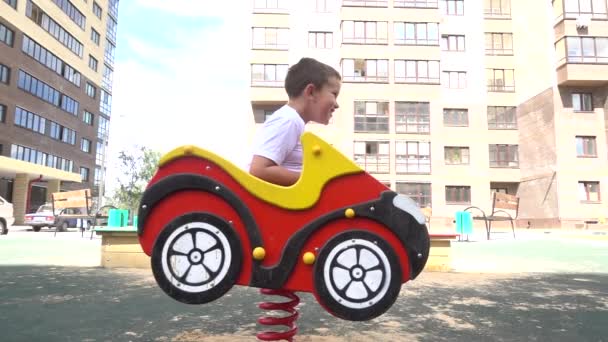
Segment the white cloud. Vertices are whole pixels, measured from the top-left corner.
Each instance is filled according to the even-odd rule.
[[[250,132],[253,122],[249,100],[249,25],[243,21],[247,16],[233,12],[232,16],[224,18],[222,25],[192,30],[188,28],[175,28],[176,36],[169,46],[157,45],[153,39],[145,40],[140,37],[130,36],[128,32],[120,32],[135,54],[117,62],[115,70],[108,164],[107,187],[111,189],[120,170],[116,170],[118,151],[130,149],[134,144],[146,146],[164,153],[183,144],[192,144],[209,149],[239,164],[246,156],[246,146],[249,142]],[[228,7],[218,2],[180,0],[176,1],[138,0],[142,6],[194,14],[209,9],[206,13],[223,14],[221,7]],[[239,25],[234,24],[239,17],[241,21]]]

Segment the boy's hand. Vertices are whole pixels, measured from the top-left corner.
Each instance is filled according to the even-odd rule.
[[[258,155],[254,155],[251,164],[249,172],[254,176],[271,183],[283,186],[289,186],[295,184],[298,180],[300,176],[300,172],[291,171],[278,165],[270,159]]]

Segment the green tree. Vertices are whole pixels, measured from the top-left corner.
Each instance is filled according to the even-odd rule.
[[[137,211],[142,195],[149,181],[156,171],[161,154],[144,146],[138,146],[134,152],[121,151],[119,154],[120,166],[120,175],[118,178],[118,186],[114,192],[110,200],[111,204],[118,208],[129,209],[132,215],[137,215]]]

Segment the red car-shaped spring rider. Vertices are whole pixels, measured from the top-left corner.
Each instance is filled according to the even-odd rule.
[[[396,300],[402,284],[417,277],[424,267],[429,254],[430,242],[423,214],[413,200],[389,189],[316,135],[306,131],[302,137],[303,151],[303,170],[298,183],[288,187],[278,186],[258,179],[217,155],[193,146],[180,147],[162,157],[156,174],[149,183],[140,203],[138,227],[139,241],[145,253],[151,257],[151,267],[157,283],[164,292],[176,300],[192,304],[208,303],[222,296],[235,284],[268,289],[311,292],[327,311],[340,318],[350,320],[368,320],[383,314]]]

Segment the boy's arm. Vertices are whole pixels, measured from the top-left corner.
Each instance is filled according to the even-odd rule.
[[[254,176],[274,184],[285,186],[289,186],[296,183],[300,176],[299,172],[292,171],[278,165],[270,159],[258,155],[254,155],[251,163],[249,172]]]

